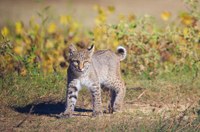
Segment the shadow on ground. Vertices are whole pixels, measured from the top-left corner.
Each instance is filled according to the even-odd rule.
[[[48,102],[43,102],[35,104],[33,103],[34,104],[29,104],[23,107],[13,107],[13,109],[17,112],[27,114],[32,114],[43,115],[50,116],[62,113],[62,111],[63,113],[65,109],[65,105],[64,102],[52,102],[46,101]],[[84,109],[76,107],[75,110],[75,111],[80,112],[92,112],[92,110],[86,109]]]

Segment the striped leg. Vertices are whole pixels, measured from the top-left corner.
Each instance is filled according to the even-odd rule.
[[[75,80],[71,81],[68,85],[67,89],[66,102],[66,108],[64,114],[64,116],[71,117],[74,111],[74,110],[78,96],[78,93],[80,89],[81,88],[80,83],[78,80]]]
[[[90,88],[90,89],[92,96],[93,110],[93,116],[99,116],[103,114],[102,111],[102,106],[101,95],[101,91],[100,84],[93,84]]]

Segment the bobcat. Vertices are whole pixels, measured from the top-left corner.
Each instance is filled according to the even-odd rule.
[[[89,48],[78,51],[73,45],[70,45],[69,50],[69,56],[68,79],[67,85],[66,102],[66,107],[64,112],[59,115],[66,117],[71,117],[73,113],[78,96],[78,92],[81,90],[81,86],[86,86],[92,94],[93,108],[93,116],[97,116],[102,115],[102,110],[101,91],[101,87],[105,87],[111,89],[111,99],[109,105],[109,109],[110,113],[120,111],[122,107],[126,89],[120,73],[120,61],[125,60],[127,54],[126,49],[121,46],[117,47],[117,53],[115,53],[110,50],[101,50],[94,52],[94,44]]]

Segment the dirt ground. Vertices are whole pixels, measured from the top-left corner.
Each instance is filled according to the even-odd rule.
[[[74,115],[71,119],[57,119],[55,116],[64,110],[64,102],[42,102],[37,104],[31,104],[24,107],[14,108],[7,107],[3,106],[0,107],[1,114],[0,119],[1,124],[0,125],[0,131],[50,131],[48,130],[55,131],[64,131],[68,130],[77,131],[82,131],[93,130],[89,127],[93,127],[93,125],[87,121],[91,120],[99,125],[96,130],[100,129],[104,132],[110,126],[105,126],[105,124],[111,124],[110,128],[116,122],[123,124],[123,122],[133,122],[137,121],[141,123],[147,120],[153,122],[159,118],[159,116],[156,119],[156,115],[161,115],[163,120],[167,120],[171,118],[170,112],[175,111],[179,113],[176,117],[178,119],[183,117],[183,121],[191,120],[195,117],[189,116],[183,116],[187,110],[191,109],[194,106],[190,106],[190,104],[181,104],[177,106],[170,104],[160,104],[162,103],[151,104],[139,102],[125,103],[125,109],[122,113],[112,114],[104,114],[104,116],[100,118],[92,118],[91,114],[93,110],[89,109],[81,108],[77,106],[76,111]],[[196,131],[200,130],[200,125],[196,125]],[[123,130],[123,125],[122,128]]]

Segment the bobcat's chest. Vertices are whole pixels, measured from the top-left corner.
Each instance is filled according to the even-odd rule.
[[[94,83],[97,84],[98,83],[99,85],[99,80],[96,74],[92,72],[90,73],[86,73],[88,74],[83,75],[79,78],[80,82],[81,85],[84,86],[88,87],[92,87]]]
[[[92,85],[92,83],[90,79],[86,76],[87,77],[84,77],[80,78],[80,82],[82,86],[84,86],[88,87]]]

